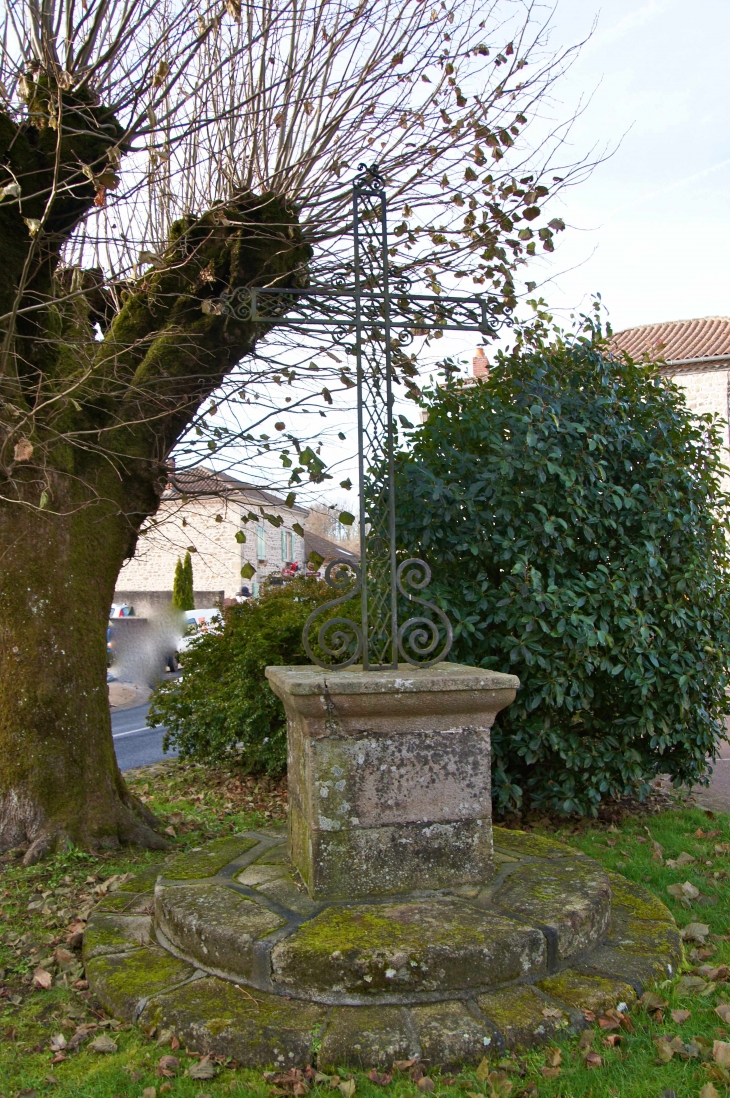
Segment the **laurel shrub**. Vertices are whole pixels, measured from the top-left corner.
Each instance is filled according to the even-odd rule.
[[[578,334],[544,337],[498,360],[486,379],[467,385],[452,379],[425,395],[426,418],[398,458],[397,501],[401,550],[424,558],[434,570],[430,591],[455,624],[454,661],[517,674],[522,684],[515,701],[498,718],[492,734],[494,799],[502,812],[527,805],[566,814],[595,815],[602,798],[647,793],[651,779],[664,773],[678,784],[704,783],[725,728],[730,640],[728,501],[721,484],[723,446],[717,424],[688,410],[681,390],[651,366],[613,355],[596,325],[590,321]]]

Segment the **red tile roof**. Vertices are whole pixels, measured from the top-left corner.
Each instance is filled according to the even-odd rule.
[[[705,359],[710,360],[723,356],[730,356],[730,317],[706,317],[695,319],[667,322],[645,325],[625,330],[615,334],[611,342],[614,349],[627,352],[634,360],[641,360],[646,356],[652,360],[662,360],[669,363],[690,359]]]

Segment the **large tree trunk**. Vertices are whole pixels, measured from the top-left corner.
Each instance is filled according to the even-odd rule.
[[[115,761],[106,678],[106,631],[117,572],[129,550],[131,529],[116,505],[106,502],[66,499],[54,501],[72,512],[63,516],[15,505],[0,507],[0,850],[26,845],[25,862],[30,863],[47,852],[70,843],[92,850],[117,847],[126,841],[156,848],[168,845],[154,830],[155,818],[128,791]],[[65,486],[56,484],[57,497]]]

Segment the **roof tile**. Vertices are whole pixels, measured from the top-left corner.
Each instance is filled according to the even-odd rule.
[[[634,360],[641,360],[647,357],[651,360],[660,360],[669,363],[689,359],[712,359],[722,356],[730,356],[730,317],[706,317],[700,318],[643,325],[616,333],[610,342],[614,350],[627,352]]]

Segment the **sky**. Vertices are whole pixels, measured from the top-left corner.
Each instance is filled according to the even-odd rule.
[[[554,255],[540,265],[544,280],[540,291],[550,305],[562,312],[587,307],[592,293],[600,292],[615,331],[645,323],[717,315],[730,315],[730,126],[727,121],[730,85],[727,45],[730,35],[730,0],[605,0],[602,6],[589,0],[559,0],[553,21],[553,42],[556,47],[583,39],[597,18],[597,27],[556,95],[565,110],[582,101],[583,109],[570,138],[575,157],[610,146],[615,151],[583,182],[567,191],[553,207],[568,223]]]

